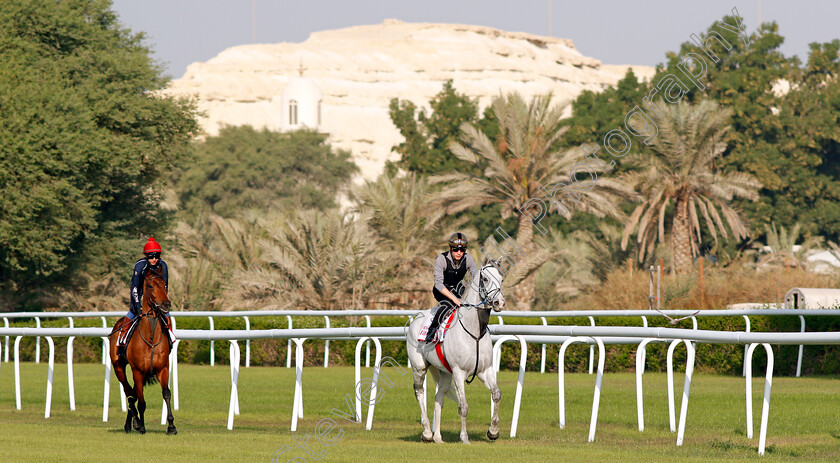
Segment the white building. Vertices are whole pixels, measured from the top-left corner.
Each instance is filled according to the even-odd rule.
[[[302,128],[317,129],[322,125],[322,93],[318,85],[311,79],[303,77],[301,72],[301,76],[290,80],[283,90],[281,99],[282,131],[296,130]]]

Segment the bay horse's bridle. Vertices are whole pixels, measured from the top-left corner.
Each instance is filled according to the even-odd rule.
[[[144,297],[152,310],[148,313],[141,312],[138,316],[138,318],[144,317],[149,317],[150,329],[150,339],[146,340],[139,329],[137,333],[140,337],[148,346],[152,348],[151,357],[153,358],[154,352],[154,348],[161,343],[166,336],[166,334],[156,343],[152,344],[156,327],[156,323],[157,319],[165,316],[170,311],[167,307],[168,297],[166,301],[159,303],[155,302],[148,291],[144,291]],[[158,273],[149,271],[146,275],[144,280],[144,284],[151,280],[158,279],[164,280]]]
[[[164,300],[164,302],[158,303],[153,300],[149,292],[144,291],[144,297],[148,303],[156,317],[163,316],[169,312]],[[149,272],[145,278],[144,283],[150,280],[159,279],[163,279],[160,275],[154,272]],[[140,316],[151,316],[148,314],[143,314],[141,310]]]

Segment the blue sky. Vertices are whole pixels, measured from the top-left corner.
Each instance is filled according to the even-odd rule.
[[[303,42],[313,32],[381,22],[385,19],[394,18],[409,22],[433,22],[484,25],[510,31],[517,31],[572,39],[582,53],[608,64],[629,64],[654,65],[663,61],[666,50],[674,50],[693,33],[700,32],[736,7],[750,32],[757,28],[760,2],[762,22],[776,21],[785,40],[782,50],[785,55],[798,55],[804,62],[807,58],[808,44],[812,42],[826,42],[840,37],[840,2],[808,0],[787,1],[761,0],[740,1],[730,0],[685,1],[665,0],[638,1],[482,0],[425,0],[421,2],[390,0],[311,0],[296,2],[285,0],[114,0],[114,8],[125,27],[147,33],[147,42],[170,77],[181,77],[189,64],[210,59],[228,47],[251,43]]]

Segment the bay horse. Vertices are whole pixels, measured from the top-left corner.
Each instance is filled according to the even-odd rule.
[[[132,428],[142,434],[146,433],[144,418],[146,403],[144,396],[144,386],[157,381],[161,384],[163,397],[168,411],[168,425],[167,434],[177,434],[170,402],[171,396],[169,385],[169,365],[170,345],[165,329],[164,317],[172,306],[167,294],[165,283],[160,272],[150,269],[144,275],[142,306],[134,333],[127,344],[125,357],[118,356],[116,344],[122,324],[132,322],[124,317],[117,321],[110,337],[110,354],[115,374],[122,385],[128,401],[128,410],[124,428],[126,433],[130,433]],[[133,388],[129,385],[126,374],[126,364],[131,366],[134,382]]]
[[[478,275],[472,276],[472,281],[461,299],[462,304],[457,310],[457,316],[442,343],[443,362],[439,357],[435,342],[417,341],[425,321],[431,316],[431,310],[425,310],[410,323],[406,334],[407,350],[413,372],[415,394],[421,410],[421,422],[424,428],[421,438],[423,442],[443,443],[440,432],[441,409],[453,379],[461,418],[461,442],[469,444],[466,423],[468,408],[465,392],[465,380],[468,384],[477,376],[490,391],[494,406],[487,438],[495,441],[499,436],[498,424],[501,394],[497,384],[492,359],[492,343],[487,329],[491,309],[498,312],[504,307],[505,301],[501,290],[502,276],[496,267],[497,263],[486,260]],[[438,388],[435,396],[433,434],[430,428],[423,392],[426,373],[430,369]],[[444,329],[445,319],[438,329]],[[467,377],[472,374],[473,378],[467,381]]]

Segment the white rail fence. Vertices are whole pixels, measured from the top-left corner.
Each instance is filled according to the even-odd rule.
[[[293,329],[293,317],[324,317],[326,329],[331,327],[330,317],[364,316],[367,328],[371,327],[371,316],[386,316],[411,317],[417,314],[417,310],[390,310],[331,310],[315,311],[293,310],[257,311],[175,311],[171,312],[173,328],[176,327],[176,317],[207,317],[209,321],[210,331],[214,331],[214,317],[219,318],[242,317],[245,322],[246,331],[250,330],[250,317],[282,316],[287,319],[288,329]],[[693,311],[687,310],[663,310],[662,312],[672,317],[680,317],[691,316],[693,330],[698,328],[697,318],[710,317],[743,317],[746,325],[745,331],[750,332],[750,316],[797,316],[800,320],[800,332],[804,334],[806,327],[805,316],[840,316],[840,310],[828,309],[730,309]],[[580,311],[535,311],[527,312],[505,311],[499,312],[497,316],[500,325],[504,325],[504,317],[515,318],[540,318],[543,325],[548,327],[547,318],[561,318],[588,317],[591,326],[595,326],[595,317],[640,317],[643,327],[648,327],[648,317],[662,317],[659,313],[649,310],[584,310]],[[5,326],[9,328],[9,319],[22,318],[35,318],[36,327],[41,327],[41,318],[67,318],[69,327],[73,328],[75,318],[101,318],[103,328],[108,326],[106,317],[118,318],[124,316],[124,312],[15,312],[2,314]],[[799,345],[796,376],[800,377],[804,345]],[[292,340],[288,339],[287,345],[286,367],[291,368]],[[542,344],[540,373],[545,373],[546,344]],[[250,368],[250,339],[246,339],[245,367]],[[594,360],[594,344],[590,347],[589,364],[589,374],[593,374]],[[215,341],[210,341],[210,366],[215,365]],[[328,368],[329,350],[329,339],[325,339],[324,368]],[[370,341],[366,341],[365,367],[370,367]],[[35,343],[35,362],[40,363],[40,336]],[[9,339],[6,335],[5,344],[5,363],[9,362]],[[102,363],[106,363],[104,340]],[[746,375],[746,360],[742,374]],[[745,358],[749,347],[745,346]]]
[[[770,344],[800,345],[813,344],[840,344],[840,332],[804,333],[760,333],[711,331],[668,328],[521,325],[491,325],[490,329],[494,343],[494,360],[497,366],[501,344],[511,340],[518,340],[521,348],[520,365],[511,424],[511,438],[516,436],[524,379],[527,344],[562,344],[558,358],[558,410],[560,427],[565,426],[564,382],[564,354],[568,345],[575,343],[598,345],[599,359],[590,425],[589,440],[595,439],[604,361],[604,344],[637,344],[637,409],[640,432],[644,429],[641,376],[644,369],[644,349],[650,342],[668,342],[669,412],[671,430],[675,432],[675,419],[673,389],[673,353],[678,342],[685,344],[688,352],[676,445],[683,445],[694,360],[694,342],[737,344],[747,345],[746,392],[747,436],[752,438],[751,356],[759,343],[765,348],[768,357],[758,451],[763,456],[765,448],[773,367],[773,352]],[[255,339],[288,339],[296,344],[295,362],[296,370],[291,430],[296,431],[298,419],[303,417],[303,345],[306,340],[357,340],[355,361],[357,385],[360,379],[361,345],[368,340],[373,340],[376,356],[371,397],[376,397],[381,355],[381,340],[404,340],[404,327],[352,328],[335,328],[255,330],[178,330],[180,340],[226,340],[230,342],[231,356],[231,389],[228,422],[228,429],[232,429],[235,415],[239,414],[238,378],[241,359],[237,341]],[[68,378],[71,410],[75,410],[72,364],[72,342],[75,337],[105,337],[111,332],[106,328],[0,328],[0,336],[14,336],[15,382],[16,408],[21,409],[19,358],[19,343],[24,336],[46,337],[49,347],[49,359],[45,411],[45,418],[50,417],[54,364],[54,337],[68,337]],[[103,422],[108,420],[111,365],[106,362],[103,404]],[[178,410],[177,361],[177,342],[171,358],[173,372],[170,380],[173,391],[174,407]],[[371,430],[375,403],[369,403],[366,429]],[[356,416],[362,419],[361,399],[356,395]],[[166,416],[163,408],[161,421],[164,425]]]

